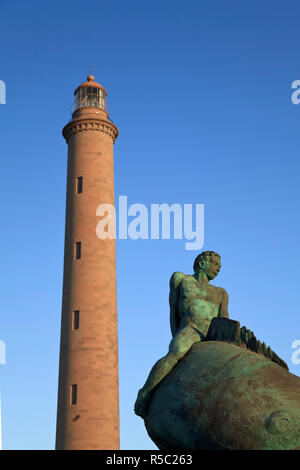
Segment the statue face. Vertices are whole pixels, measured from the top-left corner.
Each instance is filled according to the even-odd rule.
[[[213,280],[218,274],[221,268],[221,260],[218,256],[212,255],[210,256],[210,260],[207,260],[206,266],[204,268],[205,271],[208,279],[211,280]]]

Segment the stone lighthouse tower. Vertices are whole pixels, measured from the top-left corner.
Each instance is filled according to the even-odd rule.
[[[68,145],[68,157],[64,270],[61,331],[57,420],[56,449],[119,449],[118,353],[117,342],[116,278],[115,240],[111,239],[100,240],[96,235],[96,226],[100,219],[95,214],[98,205],[104,203],[114,204],[113,144],[118,135],[118,129],[109,119],[106,107],[107,93],[103,87],[94,81],[94,77],[89,75],[86,82],[82,83],[75,91],[75,104],[72,119],[63,129],[63,135]]]

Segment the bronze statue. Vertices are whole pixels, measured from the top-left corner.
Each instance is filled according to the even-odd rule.
[[[225,289],[211,285],[210,281],[214,279],[218,274],[221,268],[221,259],[220,255],[213,251],[205,251],[196,257],[194,264],[194,275],[186,275],[181,272],[176,272],[171,276],[169,300],[170,308],[170,321],[171,331],[173,338],[169,346],[168,354],[161,359],[154,365],[144,386],[139,392],[135,405],[135,413],[143,418],[146,415],[148,403],[153,389],[173,368],[186,354],[195,343],[201,341],[206,337],[211,321],[215,317],[223,317],[228,318],[228,295]]]
[[[144,386],[139,392],[135,405],[135,412],[143,418],[149,436],[161,450],[277,450],[300,449],[300,378],[288,372],[287,364],[266,345],[257,340],[253,332],[244,327],[240,328],[239,322],[228,318],[228,295],[224,289],[210,285],[210,281],[216,277],[221,267],[220,257],[217,253],[205,251],[196,257],[194,265],[194,276],[176,272],[172,276],[170,282],[170,318],[172,337],[168,354],[154,365]]]

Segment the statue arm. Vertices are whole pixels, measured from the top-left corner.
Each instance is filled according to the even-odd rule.
[[[229,299],[228,294],[225,289],[222,288],[222,297],[221,304],[220,304],[218,317],[220,317],[229,318],[228,307]]]
[[[178,307],[179,295],[179,285],[185,274],[179,272],[175,272],[171,277],[170,282],[169,304],[170,306],[170,325],[172,336],[173,338],[176,333],[179,327],[180,319]]]

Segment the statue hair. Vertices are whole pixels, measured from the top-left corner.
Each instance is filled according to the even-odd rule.
[[[205,251],[201,253],[195,258],[193,267],[194,271],[195,272],[198,267],[198,265],[201,260],[205,260],[205,261],[209,259],[212,255],[217,256],[220,258],[222,257],[217,253],[214,251]]]

